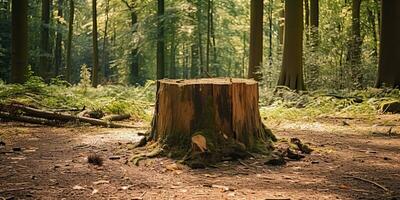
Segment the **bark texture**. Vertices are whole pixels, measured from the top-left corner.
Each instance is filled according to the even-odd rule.
[[[285,0],[285,19],[283,60],[282,67],[279,80],[277,85],[283,85],[295,90],[305,90],[303,75],[303,63],[302,59],[303,43],[303,1],[299,0]]]
[[[226,159],[232,159],[246,157],[246,152],[250,152],[269,153],[272,147],[271,141],[275,140],[274,135],[263,124],[260,117],[258,103],[258,85],[256,81],[244,79],[197,79],[195,80],[164,80],[158,81],[157,103],[150,136],[151,141],[158,142],[169,155],[176,158],[180,158],[185,157],[184,160],[195,160],[203,162],[217,162]]]
[[[74,0],[69,0],[69,5],[70,3],[69,10],[69,21],[68,36],[66,49],[67,53],[66,58],[66,80],[71,83],[72,83],[72,72],[73,74],[72,66],[71,53],[72,55],[71,49],[72,51],[72,44],[73,30],[74,16],[75,12],[74,11],[75,7],[74,4]]]
[[[262,75],[261,70],[263,54],[263,0],[252,0],[251,3],[250,29],[250,48],[249,63],[248,78],[253,78],[258,81],[262,80]]]
[[[27,21],[28,7],[28,0],[12,0],[12,42],[11,52],[12,50],[11,59],[11,83],[23,83],[27,80],[28,68],[28,25]]]
[[[96,0],[92,0],[92,11],[93,29],[93,59],[92,78],[92,86],[96,88],[99,83],[99,67],[98,48],[98,43],[97,24],[97,5]]]
[[[381,87],[385,86],[388,87],[400,88],[400,27],[398,24],[400,20],[400,1],[388,0],[382,0],[382,6],[381,11],[382,15],[381,20],[381,39],[380,46],[378,74],[376,86]]]

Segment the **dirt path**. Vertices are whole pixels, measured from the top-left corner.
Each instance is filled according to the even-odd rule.
[[[0,123],[0,136],[7,146],[0,147],[0,199],[400,199],[400,116],[390,116],[390,124],[378,121],[372,123],[361,120],[326,120],[306,123],[273,123],[268,125],[279,138],[299,137],[303,142],[310,143],[315,150],[311,155],[300,161],[290,163],[281,167],[264,166],[262,160],[251,159],[241,162],[225,162],[214,169],[194,170],[173,163],[173,161],[165,158],[157,158],[141,162],[139,168],[128,163],[131,143],[138,139],[131,130],[113,129],[103,129],[86,127],[76,128],[56,128],[9,123]],[[102,167],[89,165],[86,159],[88,154],[97,152],[105,161]],[[388,131],[392,127],[390,136]]]

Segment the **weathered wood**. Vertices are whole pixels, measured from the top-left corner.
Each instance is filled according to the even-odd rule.
[[[234,159],[248,156],[247,152],[269,153],[272,147],[272,141],[276,139],[273,134],[263,124],[260,117],[258,102],[259,97],[258,92],[258,84],[255,80],[222,78],[217,79],[175,80],[158,80],[157,102],[150,135],[150,140],[155,141],[161,144],[166,152],[173,157],[177,157],[185,155],[185,159],[198,160],[210,162],[220,161],[228,157]]]
[[[73,121],[77,121],[90,124],[93,125],[101,126],[113,128],[137,128],[137,127],[129,125],[122,124],[118,124],[110,122],[92,118],[62,113],[48,111],[44,110],[40,110],[35,108],[29,107],[19,104],[12,104],[10,105],[0,105],[0,110],[12,114],[15,116],[20,112],[24,113],[26,115],[37,118],[41,118],[51,120],[55,120],[64,122]]]

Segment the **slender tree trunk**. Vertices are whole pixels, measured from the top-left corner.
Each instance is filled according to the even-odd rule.
[[[246,41],[247,41],[246,32],[243,32],[243,36],[242,40],[243,46],[242,56],[241,71],[240,69],[241,73],[240,74],[242,78],[245,78],[245,60],[247,55],[246,54],[247,50],[247,46]]]
[[[310,0],[310,32],[311,42],[311,46],[314,47],[318,46],[319,42],[319,30],[318,32],[319,26],[319,0]]]
[[[199,74],[199,55],[198,48],[197,44],[193,44],[192,46],[191,44],[191,56],[192,60],[191,65],[191,73],[190,78],[194,78],[198,76]]]
[[[262,81],[262,76],[261,72],[263,53],[263,0],[251,0],[250,26],[250,50],[249,61],[248,78],[253,78],[258,81]]]
[[[176,35],[174,31],[172,34],[172,36],[170,50],[170,57],[171,55],[170,62],[170,72],[169,77],[174,79],[177,78],[176,69],[176,47],[177,49],[176,40]]]
[[[400,1],[394,0],[382,0],[381,11],[382,15],[381,20],[381,37],[379,57],[379,63],[377,80],[376,87],[387,87],[400,88],[400,69],[399,65],[400,61],[400,27],[398,23],[400,19]]]
[[[269,38],[269,51],[268,55],[269,59],[269,66],[272,67],[273,59],[273,45],[272,41],[273,37],[272,32],[273,34],[273,21],[272,23],[273,15],[273,9],[274,1],[272,0],[270,0],[269,5],[270,3],[268,15],[269,26],[269,30],[268,34]]]
[[[41,23],[40,54],[40,58],[39,75],[47,82],[49,82],[50,77],[51,79],[51,74],[49,62],[49,58],[51,54],[50,52],[49,39],[50,14],[50,0],[42,0],[41,17]]]
[[[211,43],[210,39],[211,31],[210,24],[211,26],[211,0],[208,0],[207,7],[207,38],[206,55],[206,70],[207,74],[209,72],[210,58],[210,47]]]
[[[63,16],[63,0],[58,0],[58,8],[57,15],[59,19],[57,21],[58,31],[57,29],[56,36],[55,57],[55,74],[56,76],[60,75],[60,71],[62,67],[62,33],[60,30],[62,26],[61,22],[60,21]]]
[[[305,20],[305,29],[306,41],[309,42],[310,30],[310,11],[309,0],[304,0],[305,17],[304,22]]]
[[[220,75],[219,72],[219,68],[217,60],[217,52],[216,43],[214,19],[215,11],[214,5],[214,1],[212,0],[211,5],[211,12],[210,16],[211,20],[210,28],[212,41],[213,53],[213,60],[212,65],[217,77]]]
[[[28,9],[28,0],[12,0],[12,29],[11,60],[11,83],[23,83],[27,80],[28,72],[28,25],[27,21]]]
[[[108,41],[108,30],[109,12],[109,0],[105,0],[105,17],[106,15],[105,22],[104,33],[103,44],[102,55],[103,62],[102,73],[105,80],[108,80],[109,76],[108,61],[107,45]]]
[[[97,4],[96,0],[92,0],[92,11],[93,29],[93,59],[92,78],[92,85],[93,87],[97,87],[99,83],[99,67],[98,48],[98,41],[97,22]]]
[[[197,14],[196,12],[197,18],[197,24],[198,40],[199,58],[201,75],[203,76],[204,74],[205,69],[204,68],[204,63],[203,46],[203,42],[202,26],[203,28],[202,21],[202,0],[197,0]]]
[[[158,0],[158,8],[157,12],[158,18],[158,25],[157,44],[157,79],[163,79],[165,76],[165,66],[164,68],[165,62],[165,57],[164,53],[165,49],[164,36],[164,0]]]
[[[303,39],[303,1],[299,0],[285,0],[285,25],[283,59],[282,67],[279,80],[277,85],[283,85],[295,90],[305,90],[303,75],[302,49],[303,47],[302,43]]]
[[[362,41],[361,37],[360,12],[361,0],[353,0],[352,3],[352,22],[351,39],[347,58],[347,62],[350,69],[350,74],[354,84],[354,87],[358,88],[362,88],[363,82],[363,76],[361,70],[361,49]]]
[[[130,73],[131,79],[131,83],[135,83],[138,81],[139,77],[139,53],[138,44],[135,44],[135,46],[132,50],[131,57],[132,61],[131,62],[131,75]],[[137,32],[137,28],[138,16],[137,16],[135,8],[132,8],[131,11],[131,18],[132,34],[136,34]]]
[[[72,71],[73,73],[72,66],[71,54],[72,49],[72,45],[73,29],[74,17],[75,11],[74,13],[75,8],[74,4],[74,0],[69,0],[69,21],[68,36],[66,48],[67,53],[66,60],[66,80],[71,83],[72,83]]]
[[[368,19],[371,26],[371,32],[373,39],[373,51],[372,56],[376,59],[374,60],[378,60],[378,39],[376,27],[376,19],[374,11],[369,8],[368,7],[367,13],[368,11]]]
[[[281,3],[282,7],[279,13],[279,25],[278,36],[280,44],[283,44],[284,40],[284,35],[285,19],[285,5],[284,1],[286,0],[281,0]]]

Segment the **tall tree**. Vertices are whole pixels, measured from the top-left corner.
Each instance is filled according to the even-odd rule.
[[[158,0],[158,4],[157,15],[158,16],[157,25],[158,30],[157,31],[157,79],[163,79],[165,76],[165,55],[164,53],[165,49],[164,22],[164,8],[165,10],[164,4],[164,0]]]
[[[196,14],[197,20],[197,35],[199,54],[199,58],[201,75],[203,76],[205,72],[204,64],[203,47],[203,37],[202,30],[203,32],[202,12],[202,0],[197,0],[196,4],[197,10]]]
[[[67,53],[66,58],[66,80],[71,83],[72,81],[72,68],[71,61],[72,63],[71,56],[73,31],[74,16],[75,12],[74,0],[69,0],[69,21],[68,36],[66,48]]]
[[[103,43],[102,56],[102,74],[105,80],[108,80],[109,76],[108,63],[108,55],[107,51],[108,35],[107,36],[108,31],[109,13],[109,6],[110,0],[105,0],[105,14],[106,18],[105,19]]]
[[[49,39],[50,19],[50,8],[51,0],[42,0],[41,17],[41,37],[40,42],[40,59],[39,74],[47,83],[51,77],[51,73],[50,66],[49,62],[51,54],[50,51]]]
[[[285,0],[285,18],[284,39],[283,60],[278,85],[283,85],[295,90],[305,90],[303,75],[302,48],[303,49],[302,43],[303,41],[303,1],[299,0]]]
[[[249,63],[248,78],[253,78],[258,81],[262,80],[261,67],[262,66],[263,50],[263,0],[251,0],[250,26],[250,48]]]
[[[62,64],[62,33],[60,29],[61,29],[61,20],[63,17],[63,0],[58,0],[57,17],[57,24],[58,26],[56,34],[56,38],[55,55],[55,74],[57,77],[60,73],[61,68]]]
[[[93,35],[93,59],[92,78],[92,85],[93,87],[97,87],[99,83],[99,67],[98,48],[98,40],[97,21],[97,4],[96,0],[92,0],[92,11],[93,29],[92,33]]]
[[[319,34],[318,30],[319,26],[319,0],[310,0],[310,31],[311,45],[314,47],[318,45],[319,41]]]
[[[381,37],[379,59],[378,75],[377,80],[376,87],[389,87],[400,88],[400,27],[398,23],[400,19],[400,1],[394,0],[382,0],[381,13]]]
[[[129,80],[130,84],[134,84],[138,82],[139,78],[139,43],[135,44],[132,50],[131,51],[131,63],[129,73]],[[137,2],[132,0],[130,4],[127,0],[122,0],[122,1],[128,8],[130,12],[132,33],[134,36],[137,32],[138,26],[138,20],[137,7]]]
[[[12,0],[12,38],[11,53],[12,51],[11,58],[11,83],[23,83],[27,80],[28,72],[28,23],[27,19],[28,11],[28,0]]]
[[[360,14],[361,0],[352,0],[352,17],[351,36],[350,40],[351,39],[347,56],[347,58],[346,58],[350,73],[352,80],[354,80],[354,87],[359,88],[363,87],[362,86],[363,76],[361,70],[361,48],[362,42],[361,35]]]

